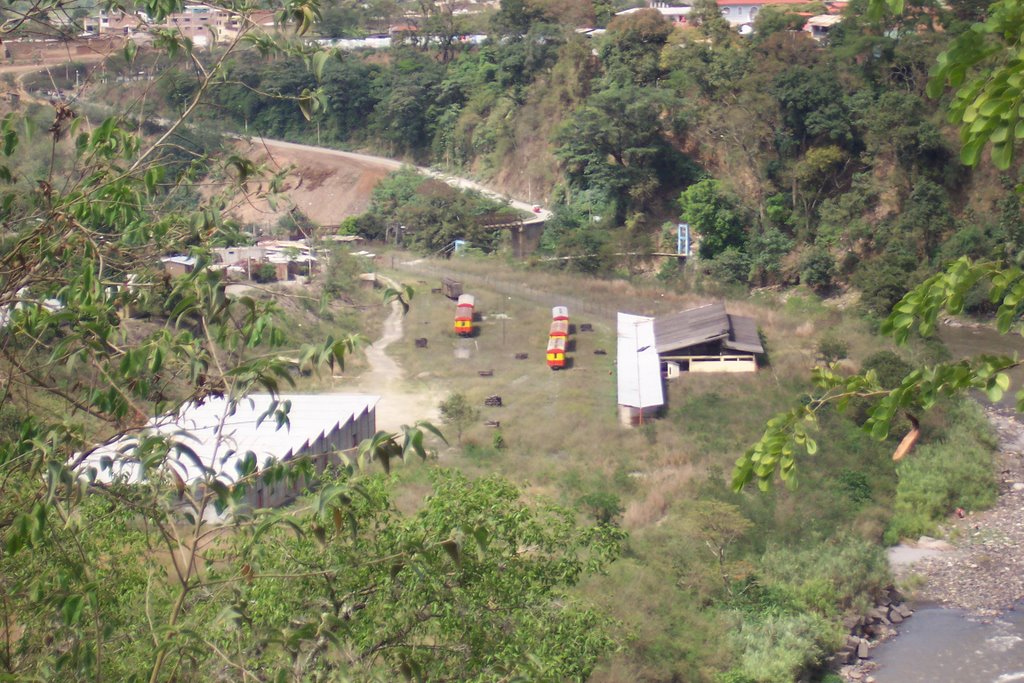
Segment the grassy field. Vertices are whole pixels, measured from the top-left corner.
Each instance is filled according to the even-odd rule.
[[[818,456],[802,463],[800,488],[733,494],[727,486],[733,462],[760,434],[766,420],[808,391],[809,370],[818,362],[821,342],[831,340],[848,351],[840,365],[853,370],[869,355],[892,345],[872,334],[866,321],[801,292],[763,293],[725,303],[730,312],[755,317],[766,341],[769,364],[754,375],[686,375],[667,383],[664,416],[638,428],[622,428],[617,417],[614,311],[651,314],[677,311],[717,300],[699,293],[531,270],[495,259],[417,260],[401,253],[377,258],[382,273],[417,290],[404,323],[404,337],[388,349],[404,370],[408,391],[427,390],[440,397],[462,392],[479,413],[457,441],[455,428],[443,425],[451,445],[440,448],[436,466],[457,468],[473,476],[498,473],[521,485],[527,494],[578,508],[582,524],[607,514],[630,533],[622,556],[605,575],[589,580],[574,594],[598,604],[616,620],[622,649],[599,668],[592,681],[711,681],[787,683],[811,670],[840,641],[842,613],[867,608],[872,594],[891,581],[881,544],[897,494],[892,441],[874,442],[845,415],[822,415]],[[432,291],[445,273],[458,277],[477,301],[477,333],[467,340],[453,333],[454,302]],[[552,305],[568,305],[573,327],[570,368],[556,372],[547,368],[544,353]],[[428,467],[412,465],[395,469],[397,506],[406,511],[417,508],[426,492]],[[708,510],[734,522],[721,567],[709,550]],[[939,441],[946,413],[940,410],[925,427]],[[501,395],[503,407],[485,407],[485,397]]]
[[[715,300],[697,294],[556,273],[529,271],[493,260],[462,259],[401,267],[402,255],[397,255],[387,274],[418,291],[407,318],[405,338],[391,349],[411,379],[465,394],[481,413],[463,435],[461,444],[441,451],[440,464],[475,474],[500,473],[525,487],[528,494],[578,506],[584,518],[594,513],[585,502],[596,496],[621,512],[614,519],[631,533],[625,554],[607,575],[586,583],[581,592],[620,621],[623,650],[600,668],[593,680],[710,680],[719,672],[740,666],[753,670],[778,647],[795,651],[783,672],[749,680],[783,680],[819,652],[834,634],[827,618],[808,626],[801,586],[784,609],[789,621],[764,623],[718,604],[720,590],[707,567],[710,556],[693,527],[689,512],[697,500],[719,499],[736,508],[754,527],[735,547],[741,581],[770,547],[824,544],[839,526],[862,530],[852,537],[878,543],[884,524],[878,507],[892,496],[892,485],[877,484],[871,503],[850,504],[821,483],[849,467],[845,463],[854,452],[859,463],[850,467],[874,483],[892,478],[886,445],[873,442],[844,419],[826,425],[819,460],[826,470],[808,462],[809,490],[730,494],[725,484],[735,458],[758,437],[766,420],[807,390],[807,377],[822,338],[840,337],[849,348],[850,366],[880,347],[863,321],[825,306],[814,297],[791,294],[784,299],[767,294],[726,304],[731,312],[755,317],[766,339],[771,365],[752,375],[685,375],[668,383],[665,416],[636,429],[623,428],[617,420],[614,311],[641,313],[675,312]],[[544,354],[551,305],[567,304],[575,329],[571,368],[556,372],[547,369]],[[452,331],[455,303],[432,291],[445,273],[457,276],[477,299],[478,333],[471,339],[458,339]],[[424,493],[424,468],[410,467],[398,472],[405,484],[400,499],[410,506]],[[832,577],[834,569],[808,569],[810,579],[829,586],[832,603],[847,599],[841,586],[855,582]],[[874,581],[886,581],[887,571],[873,564],[875,553],[861,553]],[[726,634],[745,624],[752,645],[730,643]],[[762,638],[757,629],[791,633],[789,643]],[[502,408],[483,407],[485,396],[501,395]],[[868,572],[859,561],[852,561],[850,572]],[[416,348],[415,338],[427,338],[427,348]],[[485,420],[501,421],[500,430],[484,425]],[[495,434],[500,432],[504,448],[494,448]],[[745,665],[736,650],[751,652]],[[580,332],[581,324],[590,323],[594,331]]]
[[[464,393],[481,411],[480,420],[463,434],[463,453],[454,448],[445,455],[464,468],[505,474],[567,502],[593,490],[626,489],[624,525],[637,528],[657,521],[666,503],[683,484],[710,467],[724,469],[757,437],[766,418],[787,405],[804,385],[819,337],[841,331],[855,357],[876,348],[865,326],[819,304],[793,296],[787,301],[729,301],[729,311],[754,316],[765,333],[772,366],[754,375],[686,375],[667,384],[666,417],[638,429],[624,429],[617,423],[614,319],[599,312],[599,307],[635,312],[677,311],[712,301],[695,295],[631,286],[628,282],[591,280],[563,274],[523,272],[496,262],[465,259],[441,263],[464,280],[467,292],[477,296],[478,332],[472,339],[458,339],[451,330],[455,303],[430,289],[439,286],[438,275],[387,269],[389,275],[416,288],[417,294],[406,320],[406,338],[391,350],[410,377],[439,384],[447,391]],[[555,372],[546,367],[544,356],[551,305],[567,302],[576,333],[572,337],[571,368]],[[498,420],[505,449],[492,449],[495,428],[483,426],[485,420]],[[503,408],[484,408],[482,399],[491,394],[502,395]],[[416,348],[413,339],[427,338],[428,348]],[[582,322],[591,324],[593,331],[579,332]],[[530,356],[525,361],[514,358],[523,352]],[[488,369],[494,376],[479,376]]]

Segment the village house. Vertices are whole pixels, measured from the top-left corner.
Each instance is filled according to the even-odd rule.
[[[174,255],[160,258],[164,271],[173,277],[175,277],[189,273],[193,271],[197,262],[195,258],[187,255]]]
[[[766,6],[778,7],[784,7],[803,6],[809,4],[804,0],[723,0],[717,4],[722,15],[732,26],[739,26],[753,23],[757,15]]]
[[[811,17],[807,20],[803,30],[808,33],[815,40],[819,42],[827,38],[830,31],[843,20],[842,16],[835,14],[825,14]]]
[[[204,5],[185,5],[181,11],[170,14],[162,24],[153,24],[145,13],[128,14],[118,11],[99,11],[96,15],[82,20],[85,32],[102,36],[107,35],[132,36],[146,33],[153,28],[172,28],[198,47],[208,47],[214,44],[232,42],[243,28],[244,17],[237,13]],[[272,10],[255,10],[248,15],[248,22],[269,31],[274,29],[274,14]]]
[[[616,13],[616,16],[627,16],[634,13],[648,9],[654,9],[658,11],[668,20],[674,24],[686,26],[686,18],[691,10],[690,5],[671,6],[664,3],[651,2],[648,7],[642,7],[627,9]]]

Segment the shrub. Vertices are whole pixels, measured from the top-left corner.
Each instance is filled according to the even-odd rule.
[[[761,620],[750,619],[747,614],[728,635],[733,649],[740,653],[739,662],[724,680],[733,681],[750,681],[754,683],[791,683],[799,678],[803,672],[818,665],[827,652],[832,651],[839,643],[839,627],[812,612],[803,614],[767,615]]]
[[[820,246],[815,246],[804,254],[799,263],[801,283],[815,290],[824,290],[829,288],[833,285],[833,281],[836,271],[835,259],[826,247]]]
[[[762,555],[757,581],[771,599],[761,601],[762,610],[771,611],[815,612],[824,616],[833,616],[853,607],[859,607],[858,601],[868,601],[883,590],[892,580],[885,553],[878,545],[849,534],[840,534],[836,539],[796,548],[774,546]]]
[[[819,341],[817,349],[818,356],[827,362],[834,362],[848,357],[849,348],[846,341],[833,336],[826,336]]]
[[[737,248],[729,247],[720,252],[717,256],[707,263],[707,271],[712,278],[723,284],[745,284],[748,280],[751,265],[749,257]]]
[[[853,503],[858,505],[872,499],[872,491],[869,479],[865,473],[848,469],[841,470],[837,477],[837,484],[840,491],[850,498]]]
[[[944,441],[921,446],[899,465],[894,514],[885,535],[886,543],[896,543],[902,538],[913,538],[934,532],[937,521],[943,519],[958,507],[968,510],[986,508],[995,503],[997,496],[997,483],[991,446],[977,437],[979,433],[984,434],[987,430],[982,416],[965,417],[961,415]]]
[[[870,355],[863,361],[862,368],[864,372],[874,370],[882,387],[886,389],[892,389],[899,385],[906,376],[912,371],[913,367],[894,352],[889,350],[883,350]]]
[[[264,283],[275,282],[277,279],[275,265],[268,263],[264,263],[253,269],[251,277],[256,283]]]

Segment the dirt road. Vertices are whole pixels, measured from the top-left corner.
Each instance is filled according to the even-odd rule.
[[[402,339],[404,330],[404,312],[400,302],[394,301],[391,305],[391,312],[384,322],[382,336],[364,350],[370,369],[358,378],[357,384],[359,391],[382,396],[376,412],[378,429],[395,432],[404,424],[411,424],[418,420],[429,420],[437,425],[439,416],[438,405],[442,399],[442,392],[437,388],[418,381],[406,379],[404,370],[394,359],[387,355],[387,347]],[[399,287],[394,281],[377,274],[390,287]]]
[[[249,140],[243,152],[255,161],[268,164],[272,170],[295,167],[285,180],[284,192],[301,211],[321,225],[336,225],[346,218],[364,213],[368,208],[373,187],[387,174],[400,169],[404,163],[388,158],[256,137]],[[425,167],[415,167],[420,173],[459,188],[474,190],[529,214],[524,224],[542,222],[550,218],[550,212],[525,202],[504,196],[474,181],[439,172]],[[254,203],[242,209],[238,218],[249,223],[272,223],[282,211],[275,211],[263,203]]]

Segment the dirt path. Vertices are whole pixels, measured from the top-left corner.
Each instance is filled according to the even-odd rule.
[[[404,311],[398,300],[391,303],[391,312],[385,320],[381,337],[364,350],[370,369],[358,378],[357,385],[360,391],[376,394],[382,397],[377,407],[377,428],[388,431],[398,431],[403,424],[411,424],[418,420],[428,420],[438,425],[439,420],[438,405],[443,395],[439,389],[415,380],[408,380],[403,369],[385,350],[392,344],[402,339],[404,332]],[[397,288],[398,284],[392,280],[377,274],[388,286]]]
[[[338,224],[345,217],[362,213],[369,207],[370,193],[377,182],[387,174],[403,167],[403,162],[389,158],[263,138],[253,136],[245,153],[257,160],[265,160],[274,168],[296,167],[285,181],[285,192],[300,209],[316,222],[326,225]],[[425,167],[414,167],[422,174],[461,189],[474,190],[497,201],[506,202],[511,206],[530,215],[522,221],[526,225],[545,221],[552,215],[547,210],[523,201],[504,196],[485,186],[471,180],[450,175]],[[261,205],[257,208],[259,214],[269,215],[274,213]],[[257,215],[246,219],[252,221],[260,219]]]

